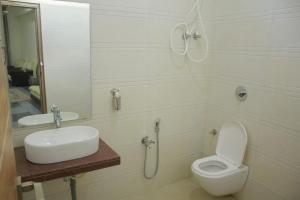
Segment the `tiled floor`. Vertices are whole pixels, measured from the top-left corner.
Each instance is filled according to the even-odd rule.
[[[11,107],[12,121],[12,125],[14,128],[18,127],[18,123],[16,122],[21,118],[30,115],[41,114],[40,105],[31,99],[29,90],[27,88],[23,87],[16,87],[12,88],[15,90],[19,90],[19,92],[23,93],[23,95],[28,97],[28,99],[22,100],[21,101],[11,102]]]
[[[202,189],[194,182],[190,179],[184,179],[186,180],[179,181],[163,187],[155,191],[152,191],[147,194],[136,195],[121,199],[122,200],[234,200],[236,199],[230,196],[224,197],[213,197],[207,193]]]

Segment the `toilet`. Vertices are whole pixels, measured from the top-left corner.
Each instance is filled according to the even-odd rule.
[[[202,187],[205,190],[209,193],[214,196],[222,196],[236,193],[241,190],[243,186],[246,181],[248,174],[248,167],[242,164],[243,161],[247,143],[247,133],[245,127],[239,122],[231,121],[233,122],[228,122],[223,125],[220,131],[216,149],[216,154],[212,156],[205,157],[201,159],[194,161],[191,167],[192,172],[195,178],[199,183]]]

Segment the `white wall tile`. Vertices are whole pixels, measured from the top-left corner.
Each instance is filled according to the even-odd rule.
[[[299,121],[300,117],[298,68],[299,62],[299,4],[298,0],[273,0],[253,1],[249,0],[205,1],[203,8],[205,23],[208,28],[210,50],[208,58],[204,63],[195,64],[169,53],[169,31],[175,24],[180,22],[184,15],[191,7],[194,1],[153,1],[89,0],[92,10],[91,18],[93,90],[93,118],[80,123],[94,126],[100,129],[101,137],[120,153],[122,160],[122,165],[89,173],[79,181],[80,195],[84,198],[93,200],[100,198],[114,200],[134,193],[138,190],[154,189],[160,186],[190,175],[190,165],[193,160],[205,155],[214,154],[218,136],[213,136],[208,132],[214,128],[219,131],[223,123],[230,120],[239,120],[245,125],[248,132],[248,147],[244,162],[250,169],[250,175],[243,190],[236,197],[243,200],[261,199],[288,200],[299,199],[299,172],[300,160],[298,159],[300,131]],[[145,181],[143,177],[143,147],[140,143],[141,137],[148,135],[154,138],[153,123],[156,118],[161,118],[161,155],[163,159],[161,163],[158,176],[154,180]],[[49,199],[66,199],[66,189],[53,181],[45,186]],[[120,88],[122,97],[122,110],[118,112],[111,111],[111,95],[109,91],[113,88]],[[248,100],[242,103],[237,101],[234,95],[235,88],[240,85],[245,85],[249,92]],[[30,130],[20,130],[16,136],[16,143],[21,144],[23,139]],[[152,148],[151,157],[156,152]],[[149,165],[153,166],[153,156]],[[116,192],[115,187],[122,188]]]
[[[207,94],[206,81],[207,70],[206,64],[200,65],[189,62],[184,58],[171,55],[169,47],[169,36],[171,28],[177,23],[181,22],[184,15],[193,4],[193,0],[186,1],[178,0],[160,1],[136,0],[132,1],[112,0],[75,0],[79,2],[86,2],[91,4],[90,16],[91,20],[92,117],[87,120],[66,123],[62,126],[78,124],[83,125],[89,125],[99,129],[101,138],[121,155],[121,165],[88,173],[78,180],[78,198],[93,200],[100,199],[115,200],[145,190],[154,189],[177,180],[190,176],[190,166],[192,161],[202,156],[202,134],[204,126],[205,108]],[[158,175],[152,180],[147,180],[143,177],[144,147],[141,143],[142,136],[154,137],[153,124],[156,118],[161,118],[160,145],[161,150],[160,154],[161,158]],[[46,199],[69,199],[69,193],[67,185],[59,179],[44,184]],[[47,128],[53,128],[52,124],[40,128],[24,129],[15,132],[15,142],[17,146],[22,145],[25,136],[34,131]],[[113,111],[111,89],[119,88],[122,99],[122,107],[120,111]],[[152,173],[154,162],[155,146],[152,147],[147,173]],[[69,57],[63,59],[52,51],[50,56],[64,66],[65,59],[73,60]],[[74,62],[81,57],[70,50],[70,55],[75,56]],[[30,199],[29,195],[26,199]]]
[[[219,1],[215,0],[210,6],[213,14],[209,16],[213,33],[211,48],[213,48],[208,76],[208,112],[204,140],[204,153],[209,154],[213,153],[217,139],[206,133],[213,128],[219,128],[221,124],[228,120],[233,119],[241,121],[246,127],[249,139],[245,162],[250,168],[250,175],[243,191],[239,193],[236,197],[243,200],[262,199],[299,199],[299,161],[298,157],[300,133],[299,124],[300,115],[299,94],[299,52],[300,45],[299,40],[299,1],[291,0],[287,1],[267,0],[260,1],[242,0]],[[249,95],[247,100],[241,103],[237,102],[234,95],[235,88],[240,85],[244,85],[248,89]]]

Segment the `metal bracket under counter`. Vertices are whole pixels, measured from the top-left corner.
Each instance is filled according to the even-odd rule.
[[[21,178],[19,175],[17,178],[17,188],[18,200],[23,200],[23,193],[25,192],[34,191],[35,195],[35,199],[38,200],[45,200],[44,194],[42,186],[42,183],[29,181],[30,182],[23,182],[22,184]]]

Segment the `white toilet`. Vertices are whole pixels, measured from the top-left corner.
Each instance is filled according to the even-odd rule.
[[[242,164],[246,148],[247,142],[247,133],[245,127],[241,123],[237,122],[227,122],[221,128],[217,144],[216,151],[216,155],[211,156],[200,159],[194,161],[191,167],[193,173],[195,178],[206,191],[212,195],[217,196],[221,196],[235,193],[241,190],[247,178],[248,172],[248,167]]]

